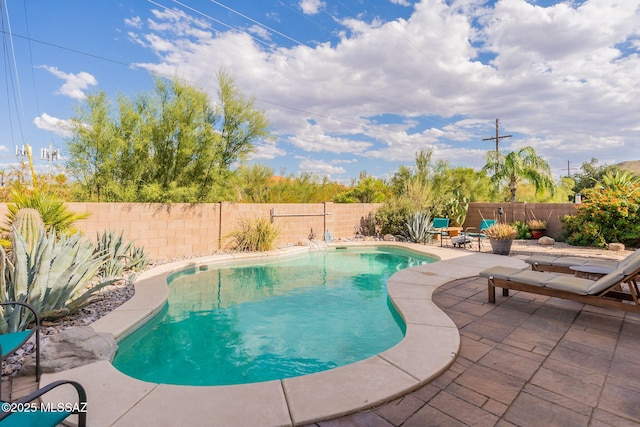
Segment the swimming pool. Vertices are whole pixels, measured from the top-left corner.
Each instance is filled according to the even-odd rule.
[[[403,338],[404,326],[389,302],[386,290],[386,281],[395,271],[415,265],[432,262],[434,258],[397,248],[382,247],[314,252],[275,262],[210,269],[206,271],[199,269],[185,270],[169,277],[170,298],[161,312],[141,328],[120,342],[114,366],[124,373],[142,380],[169,384],[220,385],[267,381],[318,372],[361,360],[390,348]]]

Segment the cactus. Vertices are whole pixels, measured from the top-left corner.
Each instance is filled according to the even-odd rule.
[[[35,246],[44,230],[44,223],[40,214],[36,209],[30,208],[24,208],[17,211],[13,224],[13,228],[20,234],[27,244],[30,253],[32,253]]]

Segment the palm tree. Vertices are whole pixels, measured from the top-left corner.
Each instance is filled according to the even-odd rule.
[[[631,173],[628,171],[615,171],[615,173],[610,171],[604,174],[599,182],[596,183],[595,188],[598,189],[611,189],[615,190],[618,189],[623,190],[630,195],[635,193],[640,190],[640,177]]]
[[[511,202],[516,202],[516,193],[518,184],[523,180],[527,180],[533,184],[538,194],[545,190],[549,190],[553,195],[555,194],[556,186],[552,178],[551,169],[548,163],[536,154],[535,150],[532,146],[522,147],[519,151],[509,152],[506,156],[497,151],[488,151],[486,158],[486,164],[483,170],[489,173],[493,173],[491,180],[494,184],[498,185],[503,182],[507,182],[511,195]]]

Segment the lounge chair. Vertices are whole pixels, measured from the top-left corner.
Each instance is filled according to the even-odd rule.
[[[0,350],[3,360],[12,354],[26,342],[35,334],[35,347],[36,369],[36,382],[39,382],[41,373],[40,364],[40,319],[38,314],[34,307],[29,304],[21,302],[2,302],[0,307],[5,307],[5,315],[7,310],[19,310],[19,316],[27,316],[25,308],[30,311],[34,319],[34,327],[23,331],[11,332],[0,335]]]
[[[0,413],[0,426],[5,427],[11,426],[24,427],[34,426],[43,427],[47,426],[54,427],[59,425],[64,420],[71,415],[78,414],[78,427],[86,427],[86,421],[87,400],[85,390],[78,382],[62,380],[53,382],[14,402],[2,402],[3,409]],[[44,403],[40,403],[39,398],[48,392],[55,388],[66,384],[70,384],[75,388],[78,395],[78,402]]]
[[[570,267],[585,266],[591,266],[602,267],[603,271],[609,270],[611,271],[630,262],[637,257],[640,257],[640,250],[637,250],[622,260],[597,259],[585,257],[563,256],[535,255],[527,258],[523,261],[531,265],[531,270],[540,271],[566,273],[572,274],[578,269]]]
[[[470,230],[475,230],[475,227],[467,227],[464,234],[469,237],[473,239],[473,238],[477,237],[478,245],[478,250],[481,251],[481,240],[488,237],[482,232],[492,226],[498,221],[492,220],[483,219],[480,224],[478,232],[470,232]]]
[[[503,296],[509,296],[509,289],[577,301],[582,303],[640,313],[640,305],[638,300],[640,292],[635,279],[640,271],[640,255],[622,266],[617,267],[613,271],[597,280],[592,280],[559,273],[543,272],[498,266],[481,271],[479,276],[488,278],[488,299],[490,303],[495,303],[495,287],[503,288]],[[620,285],[626,283],[630,292],[623,291]]]

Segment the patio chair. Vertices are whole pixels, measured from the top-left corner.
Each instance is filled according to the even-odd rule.
[[[481,241],[488,237],[482,232],[492,226],[498,221],[492,220],[483,219],[480,224],[478,232],[470,232],[470,230],[475,230],[475,227],[467,227],[465,230],[465,235],[473,239],[477,237],[478,245],[478,251],[480,251],[482,246]]]
[[[449,227],[449,218],[434,218],[431,225],[432,231],[429,231],[429,234],[439,235],[440,242],[440,246],[443,247],[443,240],[446,238],[450,238],[448,227]]]
[[[53,427],[57,426],[68,417],[74,414],[78,414],[77,427],[86,427],[86,419],[87,399],[85,390],[80,384],[74,381],[60,380],[51,383],[14,402],[3,402],[3,409],[0,413],[0,427],[7,427],[13,426],[20,427],[43,427],[48,426]],[[39,398],[53,389],[66,384],[72,385],[75,389],[78,395],[78,402],[44,403],[39,403]],[[28,411],[24,409],[28,407]],[[43,407],[46,405],[50,407]]]
[[[535,255],[527,258],[523,261],[531,265],[531,269],[537,271],[541,271],[565,273],[574,273],[577,266],[588,266],[601,267],[605,272],[608,268],[611,271],[619,267],[625,265],[637,257],[640,257],[640,249],[621,260],[598,259],[585,257],[563,256],[541,255]]]
[[[25,308],[30,311],[34,318],[34,325],[32,329],[27,329],[23,331],[11,332],[0,335],[0,350],[3,361],[17,350],[35,334],[35,347],[36,369],[36,381],[39,382],[41,373],[40,364],[40,319],[38,314],[34,307],[27,303],[9,301],[0,303],[0,307],[5,307],[5,316],[7,310],[18,310],[21,317],[27,315]]]
[[[561,298],[602,307],[640,313],[639,295],[640,291],[636,282],[636,277],[640,270],[640,255],[624,265],[620,266],[597,280],[592,280],[565,274],[527,270],[498,266],[484,270],[478,274],[488,279],[488,299],[490,303],[495,303],[495,287],[503,288],[503,296],[508,296],[510,289],[553,297]],[[628,292],[622,289],[621,284],[627,284]]]

